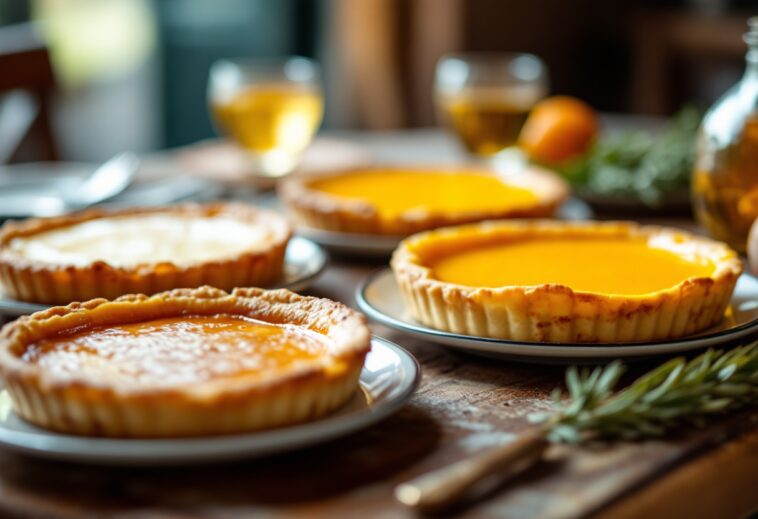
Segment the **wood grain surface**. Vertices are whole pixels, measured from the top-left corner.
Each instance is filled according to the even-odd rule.
[[[527,426],[526,414],[547,408],[550,390],[563,382],[563,366],[517,364],[455,353],[432,343],[409,339],[382,326],[374,326],[374,332],[404,346],[418,358],[423,368],[422,386],[406,408],[377,426],[322,445],[264,459],[227,464],[162,469],[108,468],[42,461],[0,451],[0,517],[232,518],[256,516],[401,517],[413,515],[396,504],[391,496],[395,484],[489,446],[509,441]],[[507,487],[496,489],[486,498],[455,511],[463,517],[541,518],[618,517],[667,517],[652,512],[678,510],[682,517],[739,517],[758,503],[747,484],[758,480],[755,443],[758,413],[750,412],[718,420],[705,429],[683,431],[665,440],[586,447],[551,446],[548,461]],[[336,260],[310,292],[354,305],[353,292],[360,280],[379,265]],[[650,367],[650,363],[633,365],[632,376]]]

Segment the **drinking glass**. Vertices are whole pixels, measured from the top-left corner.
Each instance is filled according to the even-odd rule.
[[[224,59],[213,64],[209,73],[208,96],[210,109],[217,128],[232,139],[246,151],[250,158],[253,172],[257,175],[267,177],[279,177],[290,173],[299,163],[302,153],[310,143],[322,119],[323,113],[323,100],[319,66],[315,61],[301,57],[289,57],[281,59]]]
[[[547,94],[548,88],[547,70],[543,62],[534,55],[517,53],[480,54],[474,53],[443,56],[437,64],[435,82],[435,100],[439,117],[455,133],[470,152],[482,156],[490,156],[516,144],[521,129],[532,107]]]

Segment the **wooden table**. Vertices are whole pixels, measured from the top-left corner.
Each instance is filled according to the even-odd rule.
[[[256,516],[393,517],[413,516],[391,498],[395,484],[474,452],[511,439],[527,426],[526,414],[548,407],[550,389],[563,383],[563,366],[516,364],[454,353],[436,344],[408,338],[378,324],[373,332],[401,344],[415,355],[423,367],[422,385],[407,407],[375,427],[326,444],[264,459],[221,465],[162,469],[106,468],[41,461],[0,450],[0,515],[25,517],[232,518]],[[548,452],[549,461],[483,500],[458,511],[462,516],[518,518],[674,518],[740,518],[758,506],[758,410],[719,419],[705,429],[683,431],[667,439],[584,448],[554,445]],[[353,292],[360,281],[382,263],[337,258],[309,293],[354,304]],[[632,376],[652,366],[644,363],[631,366]]]

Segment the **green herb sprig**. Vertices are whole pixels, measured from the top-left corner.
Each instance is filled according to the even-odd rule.
[[[687,424],[702,425],[709,416],[758,404],[758,342],[726,351],[709,350],[689,362],[683,358],[675,358],[648,373],[618,392],[614,391],[624,370],[624,365],[617,361],[594,370],[571,368],[567,371],[566,382],[568,390],[568,400],[558,388],[552,393],[556,412],[535,414],[529,419],[548,428],[548,438],[552,441],[576,443],[590,439],[632,439],[662,435],[669,429]]]
[[[668,195],[688,188],[693,165],[696,135],[701,117],[700,112],[693,108],[683,108],[670,122],[667,128],[657,136],[643,130],[628,130],[601,137],[586,154],[559,168],[572,184],[581,191],[607,196],[635,197],[649,207],[660,207],[665,204]]]

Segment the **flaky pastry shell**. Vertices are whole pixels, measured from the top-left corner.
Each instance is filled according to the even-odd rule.
[[[370,333],[363,315],[339,303],[324,299],[301,296],[284,289],[272,290],[241,288],[228,293],[209,286],[195,289],[179,289],[154,295],[126,295],[112,302],[102,299],[56,307],[21,318],[0,330],[0,373],[11,396],[15,412],[33,424],[64,433],[116,437],[180,437],[237,433],[271,428],[315,419],[341,406],[355,393],[365,357],[370,348]],[[319,333],[331,339],[330,349],[322,362],[255,377],[229,377],[181,387],[121,386],[104,378],[96,383],[89,378],[71,379],[21,358],[29,345],[42,339],[69,331],[185,315],[213,315],[217,314],[244,316],[271,323],[296,325]]]
[[[675,229],[620,222],[565,222],[542,220],[526,221],[492,222],[441,229],[411,236],[402,242],[393,254],[391,265],[408,311],[414,319],[435,329],[466,335],[530,342],[563,343],[612,343],[653,341],[677,338],[698,332],[713,326],[723,318],[737,280],[742,271],[742,263],[736,252],[724,244]],[[687,279],[668,289],[641,295],[606,294],[576,291],[567,286],[552,284],[490,288],[465,286],[436,280],[427,264],[431,258],[472,247],[527,237],[582,237],[593,236],[650,238],[657,237],[693,254],[710,259],[715,265],[714,275]],[[629,269],[645,268],[639,265],[627,265]]]
[[[237,203],[212,203],[203,205],[185,204],[160,208],[144,208],[109,211],[97,209],[51,218],[34,218],[18,222],[7,222],[0,230],[0,288],[10,297],[17,300],[45,304],[62,304],[102,297],[110,299],[129,293],[151,294],[175,288],[189,288],[208,285],[227,290],[244,286],[270,286],[281,277],[287,244],[291,236],[291,229],[284,218],[272,212]],[[268,247],[224,259],[187,265],[179,265],[171,262],[145,263],[129,266],[110,265],[107,258],[84,265],[70,265],[31,260],[13,251],[9,245],[15,237],[28,236],[100,218],[163,213],[172,213],[202,217],[223,216],[254,225],[265,226],[272,236]]]

